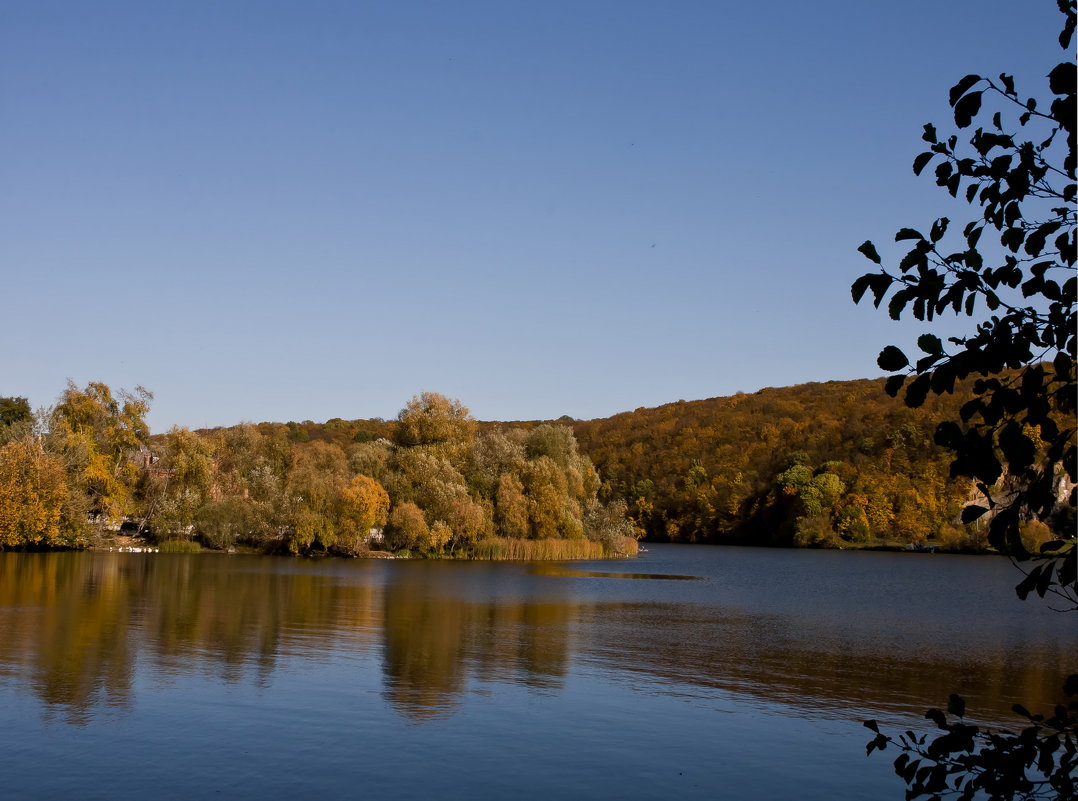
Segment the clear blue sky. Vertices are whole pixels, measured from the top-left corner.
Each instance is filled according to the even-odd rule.
[[[1032,92],[1059,57],[1055,3],[971,0],[880,2],[586,2],[221,1],[0,1],[0,276],[2,284],[0,395],[27,395],[35,406],[51,404],[69,379],[153,390],[152,428],[394,415],[411,395],[427,389],[461,398],[481,419],[590,418],[644,406],[810,381],[875,376],[879,348],[909,342],[920,329],[851,303],[848,285],[870,265],[855,250],[866,237],[887,243],[900,226],[925,224],[950,208],[931,180],[911,174],[923,122],[948,122],[947,89],[966,72],[1011,72]]]

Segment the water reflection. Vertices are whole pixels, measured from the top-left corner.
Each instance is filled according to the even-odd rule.
[[[1008,720],[1010,704],[1044,705],[1055,700],[1062,676],[1078,662],[1076,636],[1051,636],[1021,620],[1000,620],[951,630],[864,604],[846,615],[821,612],[813,616],[762,603],[762,596],[739,600],[731,579],[699,582],[606,582],[607,577],[688,578],[683,572],[662,574],[490,564],[323,562],[220,556],[99,554],[0,554],[0,684],[34,694],[48,716],[76,724],[130,708],[136,689],[193,676],[270,687],[281,666],[349,659],[380,672],[383,698],[402,716],[417,723],[454,714],[470,695],[498,682],[526,687],[537,693],[558,693],[573,670],[598,672],[604,680],[630,682],[650,693],[671,693],[708,701],[731,695],[807,714],[914,716],[958,689],[990,720]]]
[[[451,582],[437,580],[451,578],[436,571],[407,571],[398,579],[387,584],[384,591],[383,661],[385,696],[400,713],[417,720],[447,715],[457,707],[471,677],[486,681],[512,682],[535,688],[554,688],[560,686],[569,662],[567,623],[579,611],[579,605],[571,602],[535,602],[512,597],[479,601],[463,599],[454,594]]]

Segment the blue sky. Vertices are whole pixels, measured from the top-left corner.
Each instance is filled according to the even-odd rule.
[[[333,2],[326,1],[0,2],[0,274],[4,289],[0,395],[25,395],[36,405],[51,404],[69,379],[153,390],[152,428],[394,415],[411,395],[427,389],[461,398],[480,419],[591,418],[645,406],[811,381],[875,376],[879,348],[911,341],[921,329],[850,301],[848,286],[870,265],[855,250],[866,237],[886,244],[903,225],[922,225],[953,209],[931,180],[911,174],[923,122],[946,125],[948,88],[967,72],[1011,72],[1033,93],[1058,59],[1054,2],[719,2]]]

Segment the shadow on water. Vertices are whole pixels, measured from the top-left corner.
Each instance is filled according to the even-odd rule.
[[[941,610],[921,618],[892,610],[894,600],[834,599],[821,576],[802,576],[804,592],[819,593],[811,604],[780,585],[769,607],[759,599],[759,577],[717,580],[716,576],[577,569],[564,566],[460,563],[311,562],[253,557],[66,553],[0,555],[0,684],[31,692],[46,714],[77,725],[131,708],[139,671],[164,684],[192,676],[270,687],[284,664],[361,658],[380,668],[383,699],[404,719],[420,723],[454,714],[470,696],[493,683],[511,684],[538,694],[562,693],[568,674],[583,669],[647,692],[716,700],[730,696],[783,706],[795,714],[839,717],[915,717],[957,689],[990,720],[1010,720],[1010,704],[1020,701],[1031,707],[1054,702],[1061,678],[1076,659],[1076,638],[1047,637],[1022,619],[952,627]],[[656,581],[608,582],[609,578],[660,579]]]
[[[677,574],[593,571],[576,570],[568,568],[558,563],[541,563],[531,567],[529,571],[536,575],[593,578],[637,579],[652,580],[689,581],[705,581],[704,577]]]

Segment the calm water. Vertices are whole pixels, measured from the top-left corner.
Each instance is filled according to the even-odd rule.
[[[865,717],[920,727],[923,711],[958,690],[981,720],[1006,722],[1012,702],[1041,706],[1056,700],[1064,675],[1078,668],[1078,618],[1014,598],[1015,569],[1004,559],[949,556],[653,546],[637,560],[559,564],[298,560],[246,556],[95,553],[0,555],[0,764],[4,798],[340,798],[901,799],[903,789],[886,756],[865,757]]]

